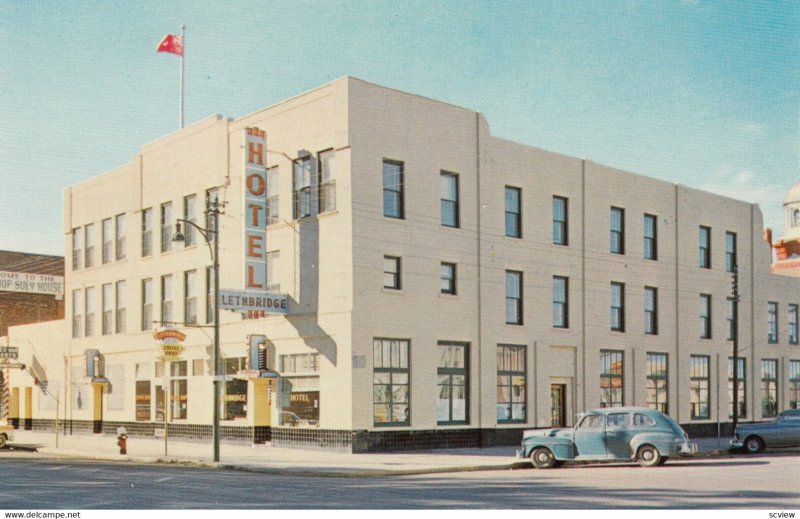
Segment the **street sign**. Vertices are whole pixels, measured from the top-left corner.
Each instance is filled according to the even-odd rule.
[[[284,294],[258,293],[224,289],[219,290],[218,302],[220,309],[230,310],[244,313],[259,314],[286,314],[288,310],[288,297]]]
[[[18,359],[18,347],[0,347],[0,358],[13,359]]]

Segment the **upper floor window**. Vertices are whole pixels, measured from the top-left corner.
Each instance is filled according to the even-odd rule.
[[[280,282],[278,265],[280,258],[280,251],[278,250],[267,252],[266,257],[267,285],[266,290],[275,293],[280,292],[281,283]]]
[[[79,338],[82,336],[83,322],[83,297],[82,299],[83,291],[80,289],[76,289],[72,291],[72,338]]]
[[[727,306],[727,340],[733,340],[735,336],[736,332],[735,314],[736,308],[735,309],[736,302],[733,297],[726,298]]]
[[[711,307],[712,309],[711,295],[707,294],[700,294],[700,337],[704,339],[712,339],[712,334]]]
[[[617,254],[625,254],[625,214],[624,209],[616,207],[611,207],[610,214],[611,223],[610,228],[610,252]]]
[[[522,238],[521,219],[521,189],[515,187],[505,186],[505,236],[518,238]]]
[[[768,343],[778,343],[778,302],[768,302]]]
[[[101,225],[101,240],[102,244],[101,261],[103,265],[111,261],[112,255],[113,238],[112,231],[112,226],[113,222],[111,218],[102,220]]]
[[[569,317],[568,294],[569,279],[567,277],[553,276],[553,297],[552,301],[553,307],[553,326],[557,328],[569,328]]]
[[[197,196],[195,195],[184,196],[183,219],[196,224],[197,210]],[[194,245],[196,242],[196,230],[194,226],[190,224],[184,224],[184,238],[185,236],[184,246],[187,247]]]
[[[702,268],[711,269],[711,228],[704,226],[699,226],[699,266]]]
[[[794,345],[798,344],[798,304],[789,304],[788,307],[789,343]]]
[[[153,216],[153,212],[152,208],[147,208],[142,211],[142,257],[146,257],[152,255],[152,246]]]
[[[552,229],[552,238],[553,244],[560,245],[568,245],[568,198],[557,196],[553,196],[552,205],[553,216]]]
[[[383,288],[401,290],[401,266],[399,257],[389,256],[384,256],[383,279]]]
[[[625,332],[625,283],[613,282],[611,284],[610,327],[612,331],[616,331]]]
[[[401,219],[404,218],[404,166],[402,162],[398,162],[387,160],[383,160],[383,206],[384,216]]]
[[[82,253],[81,228],[76,228],[72,230],[72,270],[79,270],[81,267]]]
[[[441,280],[440,293],[454,295],[456,294],[456,265],[453,263],[442,262],[440,268],[440,274]]]
[[[459,216],[459,188],[458,175],[442,171],[440,176],[441,182],[441,225],[449,227],[460,227]]]
[[[644,253],[643,255],[644,259],[657,260],[657,219],[656,215],[646,214],[644,216]]]
[[[116,333],[119,334],[125,333],[126,329],[126,293],[125,295],[126,282],[123,280],[116,282],[115,305],[115,325]]]
[[[172,230],[173,226],[172,203],[168,202],[161,205],[161,217],[160,221],[161,227],[160,229],[161,233],[161,252],[164,253],[172,250]]]
[[[110,335],[113,331],[113,307],[114,303],[113,288],[113,283],[102,284],[102,326],[101,331],[102,335]]]
[[[508,270],[505,274],[506,278],[506,304],[505,308],[506,324],[522,325],[523,321],[523,297],[522,272]]]
[[[335,155],[333,150],[328,150],[319,153],[319,176],[318,180],[319,186],[319,213],[334,210],[336,209],[336,193],[335,160]]]
[[[85,232],[84,237],[85,252],[84,265],[87,268],[93,266],[94,250],[94,224],[89,224],[84,227]]]
[[[737,237],[736,233],[730,232],[726,232],[726,272],[733,272],[734,268],[737,264]]]
[[[170,324],[174,322],[173,315],[173,275],[166,275],[161,277],[161,321],[162,325]]]
[[[94,287],[87,287],[85,290],[85,322],[84,333],[85,337],[90,337],[94,336],[95,310],[95,302],[94,295],[95,291]]]
[[[312,203],[311,199],[312,191],[312,158],[308,156],[294,161],[294,169],[293,173],[294,179],[293,187],[294,209],[294,219],[308,217],[312,215]]]
[[[153,303],[153,285],[152,278],[142,279],[141,290],[141,330],[146,331],[151,330],[153,326],[153,315],[152,311]]]
[[[650,335],[654,335],[658,334],[658,303],[657,288],[651,287],[644,287],[644,333]]]
[[[126,258],[126,237],[125,218],[125,214],[120,214],[115,217],[115,256],[116,260],[120,260]]]
[[[206,190],[205,197],[206,210],[205,213],[205,228],[210,231],[214,231],[214,216],[212,212],[208,210],[215,204],[220,204],[220,209],[222,205],[222,201],[219,196],[219,188],[213,188]]]
[[[184,324],[197,324],[197,274],[196,270],[192,270],[184,272]]]

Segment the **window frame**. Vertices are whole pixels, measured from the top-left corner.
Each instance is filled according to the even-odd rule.
[[[437,346],[437,355],[438,359],[437,368],[437,388],[438,400],[441,400],[441,393],[443,386],[448,388],[448,420],[440,420],[438,404],[437,402],[437,425],[465,425],[469,424],[470,418],[470,383],[469,376],[470,370],[469,349],[469,343],[445,341],[438,341]],[[446,367],[441,365],[442,355],[441,348],[461,348],[463,352],[462,355],[464,366],[460,367]],[[453,383],[456,377],[463,377],[464,382],[463,386],[464,396],[464,419],[454,419],[454,398],[453,391],[461,385]],[[446,384],[441,383],[441,377],[447,377],[448,380]]]
[[[101,221],[101,264],[109,264],[112,260],[112,256],[111,252],[113,243],[112,230],[113,218],[106,218]]]
[[[405,190],[404,177],[404,162],[397,161],[384,158],[382,163],[383,209],[383,216],[398,219],[405,219],[405,211],[404,194]],[[387,168],[397,167],[397,172],[387,171]],[[396,203],[396,205],[386,204],[390,200]],[[389,180],[393,180],[397,177],[398,182],[386,182]]]
[[[460,228],[460,181],[458,173],[440,170],[440,223],[442,227],[456,228]],[[451,195],[450,190],[454,193],[454,199],[446,198]],[[446,213],[451,219],[445,218]],[[452,181],[452,186],[447,184]]]
[[[800,360],[790,359],[789,364],[788,392],[789,404],[789,409],[798,409],[800,406]]]
[[[457,295],[457,266],[455,263],[445,262],[440,262],[440,294],[451,295]],[[449,268],[449,273],[445,270]]]
[[[153,253],[153,207],[142,209],[141,229],[142,233],[141,248],[141,257],[150,257]]]
[[[402,279],[401,274],[402,270],[401,261],[401,256],[383,255],[383,289],[394,290],[402,290]],[[387,271],[387,265],[393,265],[394,270]],[[391,280],[389,284],[387,284],[387,275],[391,276]]]
[[[565,246],[569,245],[569,228],[568,198],[563,196],[553,195],[552,200],[552,242],[554,245]]]
[[[737,241],[737,234],[727,230],[725,234],[726,252],[726,272],[733,273],[733,269],[737,264],[738,260]]]
[[[700,225],[698,237],[699,243],[699,268],[711,269],[711,249],[712,231],[711,227]]]
[[[700,294],[700,310],[699,314],[700,322],[700,338],[708,340],[712,339],[712,307],[713,309],[712,300],[712,294]]]
[[[407,427],[411,425],[412,402],[411,367],[411,349],[412,345],[410,339],[404,339],[377,337],[373,339],[373,409],[372,418],[374,427]],[[389,421],[381,422],[376,420],[377,405],[385,405],[389,412]],[[376,403],[376,397],[377,393],[376,386],[389,386],[386,392],[387,402]],[[406,405],[406,415],[404,420],[394,420],[395,405]],[[406,401],[395,404],[394,398],[396,391],[396,386],[399,388],[405,385]],[[386,341],[388,345],[390,355],[389,366],[384,366],[383,356]],[[389,374],[389,384],[377,383],[377,374]],[[393,365],[394,356],[393,343],[397,343],[398,350],[397,355],[397,366]],[[394,382],[395,374],[401,379],[405,377],[407,383]],[[381,351],[381,361],[379,366],[376,357],[377,350]],[[405,359],[402,358],[405,350]],[[377,347],[380,342],[380,348]]]
[[[646,388],[647,394],[646,405],[665,414],[669,415],[669,356],[667,353],[655,352],[647,352],[646,357]],[[659,395],[663,396],[663,402],[659,396]]]
[[[761,359],[761,414],[762,418],[773,418],[778,416],[780,394],[778,382],[778,363],[777,359]],[[770,405],[770,398],[773,398]]]
[[[643,220],[643,258],[647,260],[658,261],[658,241],[657,216],[652,214],[645,213]],[[649,222],[651,229],[647,227]]]
[[[614,254],[625,255],[625,210],[626,209],[614,206],[610,206],[610,252]]]
[[[115,235],[114,239],[115,259],[116,261],[120,261],[126,257],[126,230],[125,226],[126,216],[125,212],[114,216],[114,228]]]
[[[528,385],[527,376],[527,345],[498,344],[497,357],[497,386],[496,409],[497,423],[527,423],[527,389]],[[521,403],[514,399],[515,394],[522,397],[522,416],[514,418],[514,406]],[[507,388],[509,401],[501,402],[500,397],[503,393],[502,388]],[[515,379],[522,378],[523,385],[514,384]],[[519,358],[515,358],[521,354],[522,366],[517,365]],[[500,416],[503,411],[503,417]]]
[[[174,323],[174,276],[170,274],[160,276],[160,303],[159,307],[160,311],[160,321],[163,326]]]
[[[555,328],[565,329],[569,328],[569,277],[563,276],[553,276],[552,283],[552,306],[553,304],[552,326]],[[557,296],[563,294],[562,298],[558,299]],[[560,287],[556,285],[561,284],[563,285]]]
[[[196,225],[197,217],[197,203],[198,198],[196,194],[191,194],[183,197],[183,219]],[[188,248],[197,244],[196,231],[195,227],[190,224],[184,224],[184,248]]]
[[[171,200],[170,202],[165,202],[160,205],[160,251],[162,254],[173,251],[172,238],[172,223],[173,218],[172,211],[173,209]]]
[[[625,283],[619,282],[610,282],[610,330],[616,332],[624,333],[626,328],[625,309]]]
[[[524,292],[523,281],[524,277],[522,271],[506,270],[505,273],[505,324],[510,325],[523,325],[524,321],[523,316],[523,302]],[[516,286],[518,287],[518,292],[514,294],[509,293],[512,287],[509,283],[509,278],[517,278]],[[508,305],[512,305],[516,314],[516,319],[510,319],[509,310],[512,308]]]
[[[738,419],[746,418],[747,414],[746,383],[746,358],[740,356],[737,363],[742,368],[737,370],[737,376],[739,388],[737,395],[739,399],[739,410]],[[728,357],[728,417],[732,419],[733,415],[733,357]]]
[[[790,303],[787,305],[788,317],[787,319],[788,323],[788,341],[790,345],[796,345],[800,342],[800,338],[798,335],[799,330],[798,326],[799,310],[798,304],[794,303]]]
[[[708,355],[690,355],[690,420],[706,420],[710,419],[711,403],[710,395],[711,357]],[[692,401],[696,390],[697,402]],[[699,413],[703,408],[705,402],[705,413]],[[698,410],[696,414],[695,408],[695,404]]]
[[[314,215],[313,192],[314,177],[313,158],[310,154],[292,160],[292,170],[293,174],[292,178],[293,206],[293,219],[296,220],[310,217]],[[304,204],[307,208],[307,212],[303,212]]]
[[[779,341],[779,323],[778,318],[779,306],[778,302],[770,301],[768,303],[768,344],[777,344]]]
[[[153,329],[153,278],[145,278],[141,280],[141,302],[140,306],[141,316],[141,331],[148,331]]]
[[[506,237],[521,239],[523,237],[522,226],[522,189],[517,187],[506,185],[504,189],[504,200],[505,214],[504,233]],[[509,194],[513,194],[516,198],[516,206],[515,208],[513,200],[509,200]],[[508,227],[511,222],[511,228]],[[512,204],[510,208],[509,203]]]
[[[325,150],[318,152],[317,156],[318,168],[317,178],[318,190],[318,202],[317,213],[320,214],[327,212],[336,210],[336,185],[335,168],[331,166],[332,159],[335,159],[335,152],[333,147]]]
[[[644,334],[649,335],[658,335],[658,290],[656,287],[646,286],[644,288]]]
[[[183,280],[184,292],[183,290],[184,300],[184,325],[195,325],[198,323],[197,292],[197,269],[192,269],[190,270],[184,271]]]
[[[600,349],[600,408],[619,407],[623,407],[625,403],[624,378],[625,374],[624,369],[624,350]],[[613,367],[615,361],[619,361],[619,373],[613,373]],[[614,389],[619,389],[619,399],[614,398]],[[607,400],[604,390],[608,389],[610,398]],[[615,387],[615,380],[619,380],[619,384]]]

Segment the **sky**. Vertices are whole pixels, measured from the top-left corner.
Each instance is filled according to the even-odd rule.
[[[186,23],[186,124],[216,114],[237,118],[346,75],[483,112],[495,136],[758,204],[777,237],[783,233],[783,197],[800,178],[798,167],[800,103],[800,2],[675,0],[643,1],[411,1],[162,1],[39,1],[0,0],[0,250],[64,255],[62,189],[128,163],[143,145],[179,128],[179,58],[154,51],[161,38]]]

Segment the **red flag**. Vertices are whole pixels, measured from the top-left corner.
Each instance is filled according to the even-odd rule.
[[[178,35],[167,34],[161,41],[157,47],[157,52],[166,52],[175,54],[183,57],[183,44],[182,37]]]

